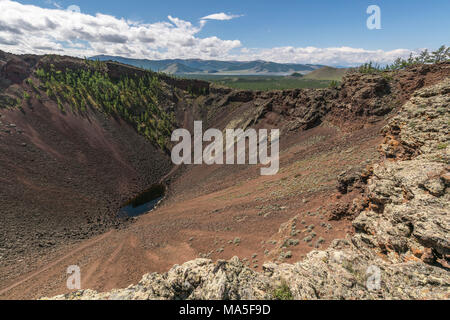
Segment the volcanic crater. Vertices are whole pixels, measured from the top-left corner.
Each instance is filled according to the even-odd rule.
[[[339,87],[324,89],[302,89],[266,92],[237,90],[216,86],[204,81],[178,79],[110,61],[101,64],[102,72],[112,81],[127,78],[136,81],[150,74],[159,82],[158,103],[161,113],[173,115],[173,128],[185,128],[192,132],[195,119],[202,121],[205,128],[280,129],[280,171],[274,176],[260,176],[261,165],[173,165],[170,158],[170,145],[144,135],[138,126],[116,113],[104,112],[100,106],[89,102],[83,112],[71,108],[68,101],[59,102],[45,90],[45,84],[36,74],[37,70],[54,70],[59,73],[91,67],[90,63],[77,58],[54,56],[16,55],[0,52],[0,278],[0,299],[36,298],[70,292],[66,287],[66,267],[77,264],[82,270],[82,287],[105,291],[137,283],[146,272],[167,272],[172,266],[200,257],[215,261],[238,256],[250,268],[261,272],[263,263],[270,261],[280,263],[302,260],[310,250],[327,248],[333,240],[355,233],[351,220],[367,205],[364,195],[365,185],[372,172],[372,165],[382,159],[378,146],[385,140],[380,131],[417,89],[435,84],[450,75],[450,63],[410,67],[395,73],[375,74],[347,73]],[[149,213],[138,216],[119,217],[118,212],[125,203],[156,184],[167,186],[164,199]],[[161,137],[163,130],[156,126],[155,137]]]

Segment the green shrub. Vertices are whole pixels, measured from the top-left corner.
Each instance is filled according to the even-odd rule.
[[[279,287],[274,290],[273,294],[273,298],[276,300],[293,300],[293,296],[288,285],[287,286],[286,282],[282,282],[282,283]]]
[[[450,48],[443,45],[435,51],[431,52],[431,53],[426,49],[420,52],[418,55],[414,56],[412,54],[406,59],[401,58],[397,58],[392,64],[382,67],[379,65],[372,62],[366,63],[360,66],[357,70],[361,73],[369,73],[367,74],[377,73],[383,71],[394,71],[403,69],[409,66],[415,65],[437,63],[448,61],[450,60]]]
[[[382,70],[381,66],[372,62],[369,62],[362,65],[358,68],[358,70],[360,73],[369,74],[377,73],[381,71],[383,71]]]
[[[329,84],[329,88],[337,88],[339,84],[339,82],[335,80],[332,80]]]
[[[31,96],[26,92],[24,92],[23,95],[24,100],[27,102],[29,102],[31,98]]]

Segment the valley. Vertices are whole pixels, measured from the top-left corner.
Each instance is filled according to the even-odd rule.
[[[196,79],[213,82],[218,85],[234,89],[249,90],[257,90],[264,91],[293,89],[304,88],[326,88],[331,85],[332,81],[327,79],[323,80],[310,79],[302,77],[288,76],[253,75],[218,75],[186,74],[179,76],[188,79]]]

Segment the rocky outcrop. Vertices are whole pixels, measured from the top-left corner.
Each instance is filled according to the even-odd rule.
[[[379,72],[371,74],[365,74],[357,72],[349,73],[343,78],[341,85],[336,88],[316,89],[296,89],[264,92],[260,91],[233,90],[226,88],[211,86],[208,98],[204,101],[204,106],[216,106],[213,115],[215,125],[225,122],[232,123],[234,127],[245,128],[249,126],[263,128],[278,127],[282,133],[303,131],[317,126],[326,121],[346,132],[364,128],[367,124],[383,120],[390,113],[402,106],[417,89],[433,84],[450,75],[450,63],[446,62],[441,64],[413,66],[397,72]]]
[[[404,258],[411,254],[423,260],[426,252],[432,253],[432,260],[427,253],[426,262],[436,262],[447,268],[450,251],[450,221],[448,216],[450,199],[448,191],[449,158],[450,78],[437,85],[417,91],[411,99],[383,130],[386,137],[380,149],[389,158],[404,159],[399,161],[387,161],[374,167],[374,175],[368,186],[368,196],[373,210],[361,213],[354,222],[355,227],[373,235],[379,244],[392,250]]]
[[[5,56],[0,57],[0,79],[6,80],[13,84],[20,84],[25,79],[32,73],[32,69],[37,62],[38,59],[37,56],[32,55],[14,56],[9,57],[7,53]]]
[[[127,288],[101,293],[90,290],[84,290],[65,295],[57,296],[52,299],[277,299],[281,290],[289,291],[293,299],[449,299],[450,276],[448,263],[450,258],[449,183],[449,163],[450,77],[438,84],[417,91],[383,130],[386,139],[380,148],[387,158],[394,158],[398,161],[387,160],[373,166],[372,176],[368,178],[364,194],[368,206],[353,221],[356,232],[345,239],[335,240],[326,251],[311,251],[303,261],[292,264],[265,263],[261,274],[248,268],[236,257],[228,261],[194,260],[175,266],[165,274],[154,273],[145,275],[140,282]],[[358,178],[347,179],[346,188]]]

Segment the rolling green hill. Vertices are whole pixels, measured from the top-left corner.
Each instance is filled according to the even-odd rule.
[[[203,74],[197,75],[194,74],[190,75],[185,75],[182,77],[201,80],[212,82],[219,85],[235,89],[267,91],[274,90],[299,89],[300,88],[325,88],[330,86],[331,80],[325,80],[305,79],[304,77],[282,76],[260,75],[237,75],[229,76],[208,74],[210,75]]]
[[[343,76],[349,70],[346,68],[335,68],[326,66],[321,68],[320,68],[309,73],[303,77],[304,79],[317,80],[330,80],[341,81]]]

